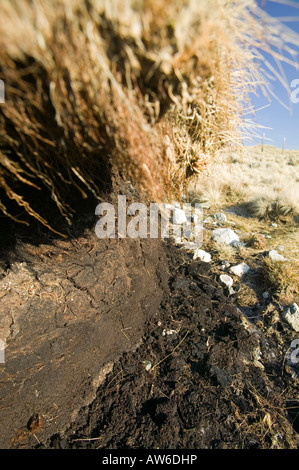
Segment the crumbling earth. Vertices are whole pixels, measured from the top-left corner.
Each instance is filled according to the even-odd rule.
[[[77,239],[33,247],[21,243],[16,247],[9,267],[3,270],[1,282],[1,332],[7,343],[5,364],[1,364],[0,439],[2,448],[96,448],[109,449],[146,448],[174,449],[187,448],[299,448],[298,381],[286,358],[290,339],[287,327],[279,320],[269,328],[259,319],[247,318],[238,307],[238,293],[231,296],[219,282],[219,265],[192,259],[187,251],[168,242],[150,239],[98,240],[91,231]]]
[[[33,445],[70,425],[82,407],[93,400],[98,385],[119,355],[134,348],[142,336],[148,315],[159,307],[167,286],[165,254],[159,241],[122,240],[98,240],[93,233],[69,242],[57,241],[49,245],[36,246],[21,244],[16,247],[9,267],[3,272],[1,282],[1,298],[0,337],[6,342],[5,363],[0,365],[0,446],[4,447]],[[28,422],[36,413],[41,416],[39,433],[28,433]]]

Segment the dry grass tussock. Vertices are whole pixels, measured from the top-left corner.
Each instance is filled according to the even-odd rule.
[[[292,302],[299,302],[299,276],[298,261],[287,262],[279,263],[266,258],[264,261],[264,265],[263,270],[265,276],[265,280],[267,283],[270,289],[282,304],[288,304]]]
[[[157,201],[183,187],[188,178],[201,172],[205,165],[227,145],[238,145],[243,124],[242,111],[249,104],[248,95],[260,85],[267,94],[263,70],[268,64],[262,61],[261,50],[272,53],[276,60],[293,63],[294,56],[290,44],[299,44],[297,36],[268,17],[258,9],[255,0],[241,0],[234,2],[218,0],[2,0],[0,24],[0,77],[6,84],[6,103],[0,107],[1,144],[0,151],[0,208],[3,213],[18,218],[10,208],[14,202],[43,224],[55,230],[55,220],[46,220],[35,205],[40,190],[47,192],[63,216],[71,223],[74,210],[71,193],[75,189],[85,198],[91,193],[98,198],[113,165]],[[27,199],[28,186],[31,196]]]

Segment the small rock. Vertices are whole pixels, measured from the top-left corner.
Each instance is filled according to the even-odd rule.
[[[232,287],[228,287],[228,291],[229,295],[234,295],[236,293],[234,289]]]
[[[187,218],[184,210],[180,209],[176,207],[175,208],[173,211],[173,224],[177,224],[179,225],[187,222]]]
[[[225,274],[221,274],[223,275],[220,275],[219,279],[220,279],[221,284],[229,288],[232,287],[234,281],[233,280],[231,277]]]
[[[234,231],[229,228],[219,228],[212,231],[212,237],[215,242],[230,245],[233,243],[231,242],[239,241],[239,237],[238,236]]]
[[[223,223],[227,222],[227,218],[225,214],[220,212],[218,214],[217,212],[214,216],[215,219],[219,222]]]
[[[143,364],[145,364],[145,368],[147,372],[148,371],[151,369],[152,365],[151,361],[143,361]]]
[[[196,249],[194,253],[193,259],[196,260],[196,259],[200,259],[202,261],[206,262],[210,262],[211,260],[211,255],[207,252],[201,249]]]
[[[245,243],[244,243],[240,241],[233,241],[231,244],[232,247],[239,249],[244,246],[245,246]]]
[[[263,298],[266,300],[269,299],[270,295],[268,292],[264,292],[263,294]]]
[[[299,309],[298,305],[294,302],[288,307],[284,313],[284,318],[296,332],[299,332]]]
[[[224,270],[230,267],[230,263],[225,260],[221,262],[220,269]]]
[[[177,335],[178,332],[176,330],[170,329],[168,330],[164,329],[162,333],[162,336],[167,336],[175,334]]]
[[[272,261],[287,261],[287,259],[283,256],[279,254],[276,250],[272,250],[270,251],[269,251],[268,255]]]
[[[243,262],[239,264],[230,268],[230,272],[231,272],[236,275],[240,277],[247,273],[250,269],[250,267],[245,263]]]
[[[272,223],[271,226],[276,228],[278,226],[277,223]]]

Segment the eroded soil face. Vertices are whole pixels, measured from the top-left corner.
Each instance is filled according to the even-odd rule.
[[[1,334],[7,341],[5,364],[1,364],[0,447],[27,448],[169,448],[298,448],[297,396],[298,382],[286,361],[286,345],[277,339],[284,329],[279,321],[271,327],[271,335],[255,321],[248,321],[237,307],[239,295],[230,296],[218,282],[220,270],[216,263],[195,262],[185,249],[157,240],[98,240],[91,232],[71,242],[58,242],[37,247],[21,245],[15,250],[15,259],[1,278]]]
[[[133,351],[143,334],[145,322],[156,312],[168,287],[166,255],[159,240],[100,240],[92,233],[70,242],[58,241],[50,245],[33,246],[21,244],[15,250],[9,269],[3,272],[0,284],[1,299],[0,324],[0,338],[6,341],[5,364],[0,364],[0,447],[33,446],[48,439],[53,434],[65,430],[76,417],[82,406],[89,404],[94,397],[98,385],[112,367],[115,360],[125,351]],[[30,417],[40,416],[36,432],[30,432]]]

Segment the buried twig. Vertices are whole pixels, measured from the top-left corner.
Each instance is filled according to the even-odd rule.
[[[95,438],[82,438],[74,439],[73,442],[84,441],[94,441],[98,440],[103,439],[103,436]]]
[[[127,334],[126,335],[125,330],[130,330],[133,328],[131,327],[126,327],[128,328],[123,328],[121,329],[121,333],[125,336],[128,341],[131,342],[131,340]]]

